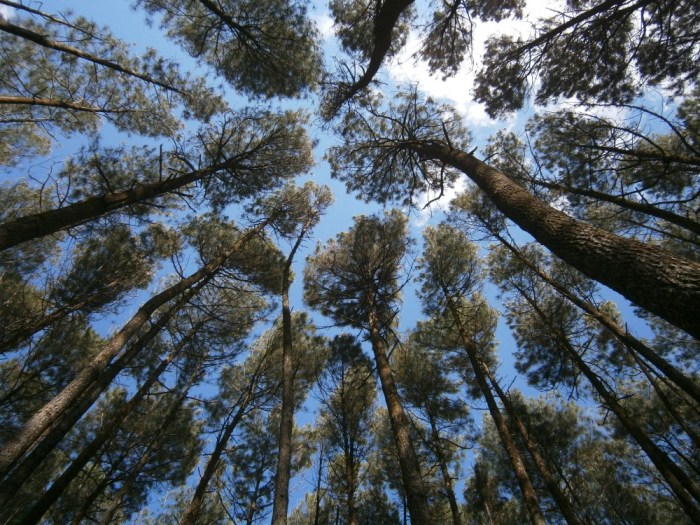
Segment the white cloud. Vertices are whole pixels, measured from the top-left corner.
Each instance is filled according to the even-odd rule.
[[[326,40],[334,36],[334,31],[333,26],[334,22],[328,12],[324,12],[314,16],[313,19],[320,34],[322,40]]]
[[[0,17],[5,18],[3,19],[8,20],[13,17],[15,10],[15,9],[8,6],[0,6]]]
[[[455,76],[442,81],[441,74],[430,75],[427,63],[416,58],[420,47],[420,39],[415,31],[409,35],[406,46],[388,65],[388,72],[396,83],[408,83],[417,84],[422,92],[436,99],[445,100],[452,105],[464,116],[466,125],[471,129],[493,126],[497,124],[499,128],[510,127],[515,124],[515,115],[505,121],[497,121],[489,117],[485,110],[485,106],[474,101],[472,93],[475,79],[476,69],[467,57],[460,70]],[[473,43],[473,64],[477,67],[482,61],[485,50],[485,43],[488,37],[494,34],[511,34],[526,38],[532,33],[533,23],[536,19],[552,16],[557,10],[545,5],[538,0],[528,0],[524,13],[526,18],[519,20],[505,20],[499,23],[493,22],[476,22],[474,26]],[[559,1],[554,7],[563,3]]]

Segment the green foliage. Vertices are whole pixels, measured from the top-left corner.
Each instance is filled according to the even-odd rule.
[[[357,216],[353,227],[348,231],[339,234],[323,247],[317,245],[316,252],[307,259],[304,276],[304,298],[307,304],[334,320],[339,325],[368,330],[370,312],[375,309],[382,329],[388,329],[397,313],[401,287],[400,278],[401,264],[409,244],[407,237],[407,218],[399,211],[393,210],[386,213],[384,218],[377,216]]]
[[[112,36],[107,29],[85,19],[70,16],[61,21],[51,17],[40,17],[40,21],[29,17],[13,17],[12,23],[63,45],[71,46],[92,57],[113,62],[124,68],[173,87],[170,89],[56,49],[43,47],[28,39],[0,32],[0,53],[3,57],[0,67],[0,77],[4,79],[0,91],[0,100],[10,96],[0,106],[0,164],[12,165],[25,157],[47,154],[56,132],[66,135],[77,133],[94,135],[104,118],[121,131],[151,136],[174,136],[182,126],[175,114],[178,104],[184,103],[189,109],[188,115],[206,119],[222,107],[222,100],[211,93],[200,80],[181,75],[176,64],[158,57],[153,49],[140,58],[130,56],[127,45]]]
[[[404,205],[415,205],[420,195],[426,194],[431,198],[438,198],[457,178],[458,174],[454,169],[437,162],[427,162],[408,146],[417,143],[448,143],[457,148],[465,148],[470,139],[462,124],[462,118],[450,107],[438,104],[430,98],[424,100],[416,90],[396,95],[395,102],[385,105],[380,96],[363,99],[357,111],[347,111],[335,128],[344,140],[341,145],[330,149],[326,156],[331,166],[331,174],[345,183],[348,191],[355,192],[367,201],[373,200],[383,204],[390,202],[398,202]]]
[[[432,14],[432,18],[424,29],[426,34],[423,40],[420,55],[427,63],[431,73],[442,73],[443,80],[456,74],[461,67],[466,55],[471,55],[473,48],[473,32],[475,24],[474,17],[484,21],[492,20],[497,22],[512,17],[521,18],[524,4],[522,0],[497,1],[487,0],[440,0],[432,3],[437,5]]]
[[[516,39],[507,35],[491,37],[487,42],[484,60],[476,80],[475,98],[486,105],[488,113],[494,117],[522,108],[530,91],[537,85],[535,101],[542,105],[553,99],[574,97],[583,102],[630,102],[647,85],[668,86],[680,94],[698,76],[697,61],[690,57],[697,56],[698,37],[694,30],[698,23],[698,15],[691,2],[657,2],[651,7],[644,4],[621,1],[612,3],[602,10],[592,2],[570,2],[563,13],[538,21],[539,35],[528,40]],[[571,19],[581,16],[577,23],[568,23]]]
[[[207,0],[188,1],[138,0],[137,4],[144,8],[148,13],[162,15],[161,24],[169,36],[181,45],[191,56],[202,59],[239,90],[248,95],[269,97],[278,96],[295,97],[314,87],[321,71],[321,60],[316,31],[307,14],[306,2],[283,0],[227,0],[222,2]]]

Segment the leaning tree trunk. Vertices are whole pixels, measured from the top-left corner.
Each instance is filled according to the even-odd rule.
[[[412,523],[421,524],[428,524],[432,523],[425,487],[421,476],[418,458],[410,434],[409,421],[403,407],[379,330],[376,308],[371,304],[369,315],[369,325],[370,339],[375,359],[383,393],[387,407],[398,456],[404,490]]]
[[[154,182],[137,184],[130,189],[108,193],[103,195],[90,197],[81,201],[61,207],[13,219],[0,224],[0,251],[10,248],[24,242],[77,226],[133,204],[143,202],[177,190],[187,185],[200,180],[220,170],[230,166],[226,164],[219,164],[211,167],[195,171],[176,177]]]
[[[215,447],[208,461],[203,474],[198,483],[193,496],[179,525],[194,525],[200,512],[208,486],[217,469],[222,456],[228,445],[231,436],[243,417],[250,401],[252,396],[253,379],[250,386],[239,400],[240,403],[236,412],[231,419],[226,425],[222,433],[217,440]]]
[[[224,254],[212,260],[196,272],[148,300],[124,326],[120,331],[111,338],[89,364],[79,372],[76,376],[59,394],[37,411],[5,445],[0,452],[0,478],[4,478],[19,460],[37,441],[48,430],[76,403],[83,397],[90,387],[107,369],[109,364],[119,353],[124,346],[146,323],[156,310],[197,284],[201,280],[211,278],[234,253],[246,242],[259,233],[268,221],[249,231],[238,240],[233,247]]]
[[[108,421],[100,427],[92,439],[81,451],[78,455],[63,472],[40,497],[23,517],[19,525],[31,525],[39,522],[43,516],[58,499],[87,464],[114,434],[122,422],[141,401],[147,394],[169,365],[191,339],[198,327],[191,330],[177,345],[167,357],[163,359],[129,400],[118,408],[116,412],[110,414]],[[198,372],[191,376],[190,381],[185,389],[186,392],[196,376]]]
[[[553,208],[531,194],[501,172],[468,154],[441,143],[405,142],[401,146],[416,152],[423,157],[439,160],[460,170],[479,186],[503,214],[562,259],[588,276],[618,292],[631,301],[685,330],[696,338],[700,338],[700,320],[697,314],[700,310],[700,264],[647,244],[619,236],[577,220]]]
[[[447,289],[443,288],[443,292],[451,315],[457,329],[472,368],[480,390],[486,402],[504,448],[508,456],[522,494],[531,522],[535,525],[545,525],[546,523],[541,511],[539,500],[530,480],[524,462],[518,449],[510,434],[506,421],[501,412],[486,379],[487,375],[486,368],[469,339],[460,320],[460,315]]]
[[[534,264],[515,246],[497,232],[490,230],[491,234],[515,256],[540,278],[570,302],[595,319],[632,353],[636,352],[653,365],[671,381],[679,387],[693,399],[696,403],[700,403],[700,385],[694,380],[684,374],[672,364],[666,360],[646,344],[632,335],[615,320],[588,301],[580,297],[554,279]]]
[[[700,523],[700,509],[696,503],[700,503],[700,486],[675,463],[652,441],[644,430],[628,415],[615,396],[598,376],[587,364],[571,345],[566,337],[555,327],[550,325],[550,329],[577,367],[588,380],[610,410],[614,413],[625,428],[652,462],[666,482],[688,516],[695,522]],[[521,289],[513,285],[543,321],[549,325],[548,319],[537,303]]]
[[[506,392],[503,391],[498,382],[488,370],[488,376],[491,384],[496,392],[522,439],[535,465],[568,525],[582,525],[582,521],[578,517],[575,512],[571,503],[567,497],[561,490],[546,462],[539,453],[536,443],[532,439]]]

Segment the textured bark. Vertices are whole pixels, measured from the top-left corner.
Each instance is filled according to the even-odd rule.
[[[0,251],[30,240],[71,228],[133,204],[143,202],[174,191],[214,173],[226,167],[225,165],[218,165],[206,169],[198,170],[176,177],[150,183],[137,184],[128,190],[118,191],[88,198],[78,202],[61,207],[10,220],[0,225]]]
[[[447,289],[443,288],[443,292],[450,312],[463,344],[481,392],[486,402],[504,448],[508,456],[524,500],[531,522],[535,525],[547,525],[542,514],[538,497],[530,480],[519,450],[512,438],[505,419],[498,406],[487,381],[487,371],[485,366],[475,350],[464,329],[460,319],[460,315]]]
[[[237,241],[235,245],[224,254],[212,260],[196,272],[148,300],[124,326],[121,330],[114,335],[88,365],[81,370],[76,376],[59,394],[37,411],[5,445],[0,452],[0,478],[4,478],[12,467],[57,420],[75,403],[79,401],[86,391],[105,371],[110,363],[119,353],[124,346],[145,324],[156,310],[197,284],[201,280],[212,277],[231,256],[246,242],[260,232],[270,219],[255,228],[250,230]]]
[[[431,515],[427,499],[427,493],[424,486],[420,471],[419,463],[409,431],[409,421],[402,404],[385,349],[384,343],[379,332],[377,313],[370,307],[369,318],[369,326],[370,338],[379,377],[388,412],[400,464],[401,476],[412,523],[421,524],[428,524],[432,523]]]
[[[499,171],[468,154],[441,143],[406,142],[402,145],[424,157],[440,160],[460,170],[479,186],[501,212],[560,258],[593,279],[620,293],[631,301],[685,330],[696,338],[700,338],[700,319],[697,314],[700,310],[700,264],[678,256],[653,246],[619,236],[574,219],[541,201]]]
[[[488,375],[490,382],[500,399],[514,425],[521,437],[535,465],[568,525],[582,525],[583,522],[579,519],[575,512],[571,503],[567,497],[561,490],[546,462],[539,453],[536,443],[532,440],[530,435],[510,400],[508,394],[504,392],[492,374],[489,371]]]
[[[695,522],[700,523],[700,509],[695,502],[700,503],[700,486],[679,467],[655,444],[638,424],[627,414],[614,395],[597,375],[585,362],[571,345],[566,337],[556,327],[549,325],[552,331],[578,368],[588,380],[609,409],[615,414],[625,428],[649,458],[666,482],[688,516]],[[514,286],[523,297],[544,321],[548,323],[548,320],[535,301],[522,290]]]
[[[114,434],[121,423],[143,399],[171,362],[177,356],[194,334],[193,328],[178,344],[174,350],[155,368],[133,396],[116,411],[110,414],[108,421],[99,428],[90,442],[81,451],[78,455],[23,517],[19,524],[24,525],[30,525],[39,522],[48,509],[58,500],[66,489],[88,463]]]
[[[34,446],[30,453],[17,462],[14,468],[0,484],[0,506],[8,504],[21,487],[41,464],[59,444],[64,437],[109,386],[113,380],[133,359],[140,352],[145,348],[168,322],[172,317],[207,281],[200,282],[181,297],[176,303],[160,316],[156,322],[116,360],[100,373],[93,383],[87,386],[85,392],[64,411],[49,430],[43,434]]]

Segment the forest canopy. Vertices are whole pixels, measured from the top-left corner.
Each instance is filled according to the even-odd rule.
[[[105,4],[0,0],[0,465],[0,523],[25,525],[83,523],[346,525],[684,524],[700,522],[700,7],[683,0],[526,1],[452,0],[126,0]]]

